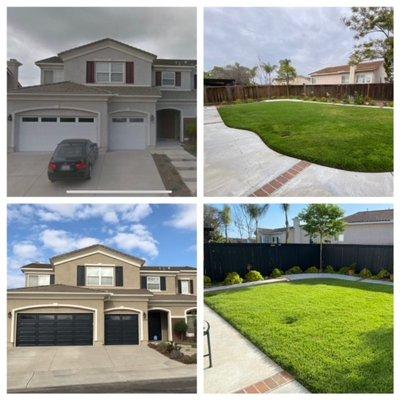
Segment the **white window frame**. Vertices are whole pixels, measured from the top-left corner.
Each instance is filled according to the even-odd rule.
[[[115,268],[112,266],[100,266],[92,265],[90,266],[86,266],[85,271],[85,280],[86,286],[115,286]],[[101,281],[103,277],[101,273],[103,269],[111,269],[112,271],[112,282],[110,285],[109,283],[105,284]],[[88,283],[88,279],[90,275],[90,277],[95,277],[95,274],[91,275],[89,274],[90,270],[94,270],[92,269],[98,269],[99,273],[97,277],[98,277],[98,284],[94,283]],[[109,276],[106,277],[109,278]]]
[[[176,76],[175,71],[162,71],[161,84],[162,87],[175,87],[176,82],[175,80]],[[174,83],[172,84],[164,84],[164,79],[164,74],[173,74],[173,79]],[[166,79],[171,80],[171,78],[165,78]]]
[[[357,84],[361,84],[365,83],[366,77],[366,75],[364,74],[358,74],[356,77],[356,82]],[[360,82],[359,80],[360,77]],[[361,80],[362,78],[362,82]]]
[[[28,274],[27,277],[27,287],[33,287],[50,285],[50,274]],[[31,278],[33,277],[37,277],[37,284],[32,285],[31,282]],[[40,278],[46,278],[47,281],[48,279],[48,283],[42,283],[42,284],[39,282]]]
[[[146,286],[148,290],[155,292],[160,292],[161,290],[161,277],[159,276],[147,276],[146,279]],[[153,289],[149,288],[149,283],[152,285],[157,285],[158,283],[158,289]],[[149,282],[149,280],[153,280],[153,282]]]
[[[181,294],[191,294],[190,291],[190,280],[188,279],[180,279],[181,285]],[[184,292],[182,283],[185,282],[187,285],[187,292]]]
[[[350,76],[350,74],[342,74],[341,77],[341,83],[344,84],[349,84]],[[346,78],[348,79],[343,79]]]
[[[50,84],[55,82],[55,73],[53,69],[44,69],[43,72],[43,84]],[[46,82],[45,79],[45,75],[46,73],[50,73],[51,71],[52,78],[51,76],[51,80],[50,82]]]
[[[95,80],[96,84],[120,84],[125,82],[125,73],[124,62],[120,62],[100,61],[96,61],[95,64]],[[122,80],[120,81],[112,81],[111,78],[112,74],[117,72],[112,72],[112,64],[121,64],[122,66],[122,72],[117,73],[122,75]],[[108,71],[106,72],[99,72],[97,71],[98,65],[99,63],[106,64],[108,64]],[[99,81],[97,78],[97,74],[100,73],[104,74],[108,73],[108,81]]]

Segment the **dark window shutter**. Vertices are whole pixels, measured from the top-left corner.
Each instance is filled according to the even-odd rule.
[[[55,278],[54,274],[51,274],[50,277],[50,285],[51,285],[55,283]]]
[[[194,284],[193,280],[190,280],[190,293],[193,294],[194,292]]]
[[[93,61],[87,61],[86,68],[86,82],[89,83],[95,83],[95,65]]]
[[[197,89],[197,76],[195,73],[194,78],[194,89]]]
[[[164,277],[160,277],[160,289],[163,291],[167,290],[166,289],[166,278]]]
[[[181,85],[181,72],[175,72],[175,86],[176,86],[180,87]]]
[[[119,266],[115,267],[115,286],[123,286],[123,268],[122,266]]]
[[[181,294],[182,293],[182,289],[181,280],[178,280],[178,293]]]
[[[156,71],[156,76],[155,74],[156,80],[156,86],[161,86],[161,81],[162,75],[161,71]]]
[[[85,286],[85,267],[83,266],[77,266],[77,286]]]
[[[129,84],[133,84],[134,82],[134,62],[126,62],[126,66],[125,64],[126,70],[126,83]]]
[[[146,276],[142,276],[141,279],[141,289],[147,289],[147,278]]]

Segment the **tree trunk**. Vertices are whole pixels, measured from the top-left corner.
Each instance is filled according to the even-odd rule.
[[[320,236],[320,267],[319,269],[322,274],[323,270],[323,265],[322,250],[323,243],[322,242],[322,236]]]
[[[226,242],[228,242],[228,238],[227,225],[225,225],[225,236]]]
[[[288,218],[287,212],[285,212],[285,217],[286,233],[286,244],[288,244],[289,231],[289,227]]]

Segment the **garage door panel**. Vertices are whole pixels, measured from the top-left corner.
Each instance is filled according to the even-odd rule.
[[[126,315],[114,315],[105,315],[105,344],[110,345],[116,345],[139,344],[138,325],[138,314]]]
[[[147,118],[141,117],[113,117],[110,122],[109,145],[109,150],[123,150],[146,149],[147,124]]]

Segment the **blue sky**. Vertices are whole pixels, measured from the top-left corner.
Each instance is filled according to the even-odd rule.
[[[23,275],[18,268],[33,261],[48,263],[50,257],[97,243],[103,244],[146,260],[146,265],[196,266],[196,207],[192,205],[157,205],[139,204],[135,205],[73,204],[22,204],[8,206],[8,287],[18,287],[24,285]]]
[[[258,224],[260,228],[279,228],[285,226],[285,217],[280,204],[271,204],[267,212]],[[362,211],[373,210],[379,210],[393,208],[393,204],[338,204],[344,211],[346,216]],[[293,225],[292,219],[298,215],[308,204],[291,204],[288,215],[290,227]],[[231,237],[240,237],[238,232],[233,223],[228,232]],[[222,209],[224,204],[211,204],[218,209]],[[237,205],[229,204],[232,208]],[[232,209],[232,218],[235,214]]]

